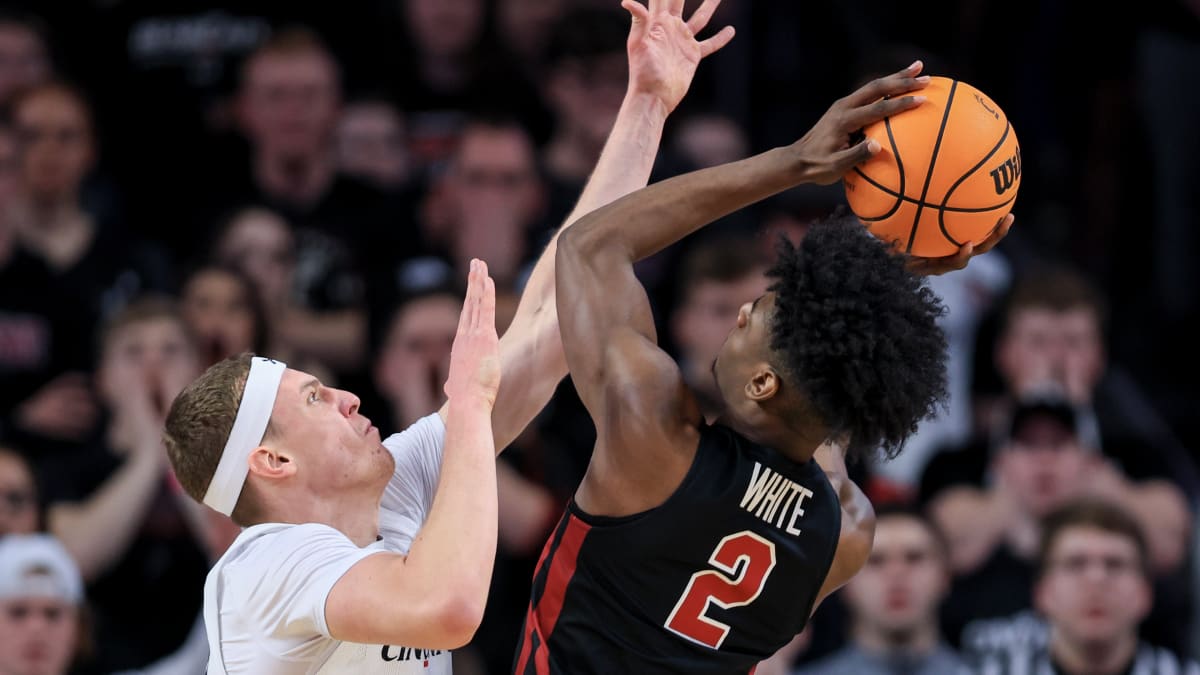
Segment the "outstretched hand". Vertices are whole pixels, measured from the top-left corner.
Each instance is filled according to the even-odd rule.
[[[826,185],[837,182],[853,167],[867,160],[880,150],[880,144],[873,139],[860,140],[856,137],[864,127],[888,117],[916,107],[926,99],[922,96],[906,94],[925,87],[929,81],[929,76],[919,76],[923,65],[919,60],[908,67],[894,74],[871,81],[849,95],[836,101],[807,133],[792,146],[803,171],[802,181]]]
[[[648,7],[635,0],[623,0],[622,5],[632,16],[632,24],[627,44],[630,73],[630,91],[654,96],[662,102],[668,113],[674,110],[688,90],[700,60],[724,47],[734,36],[734,29],[728,25],[707,40],[699,41],[696,37],[707,25],[722,0],[705,0],[686,22],[682,16],[685,0],[648,0]]]
[[[947,272],[965,268],[972,257],[988,252],[1001,240],[1007,235],[1015,219],[1014,215],[1010,213],[1001,219],[988,237],[978,244],[967,243],[961,246],[957,254],[941,257],[929,258],[910,256],[907,265],[909,270],[916,274],[923,275],[939,275]]]
[[[470,264],[468,287],[451,355],[448,378],[445,385],[445,391],[451,402],[477,397],[481,398],[494,405],[501,378],[497,332],[495,328],[495,288],[493,280],[489,277],[486,263],[474,258]]]

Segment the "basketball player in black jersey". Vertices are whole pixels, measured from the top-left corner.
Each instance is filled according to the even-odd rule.
[[[972,254],[988,250],[1008,231],[1009,216],[988,240],[943,260],[902,259],[853,220],[814,226],[797,248],[783,243],[769,292],[743,307],[712,368],[724,409],[711,427],[703,418],[674,361],[658,348],[650,305],[632,264],[726,214],[803,182],[830,184],[880,149],[875,141],[854,143],[855,132],[870,123],[920,105],[920,62],[842,98],[796,143],[752,158],[661,182],[586,216],[562,236],[556,258],[557,300],[561,334],[572,378],[597,428],[597,442],[587,474],[546,547],[535,575],[531,604],[514,663],[516,673],[624,674],[749,672],[800,632],[817,603],[851,578],[866,561],[873,538],[873,511],[863,493],[847,478],[843,452],[880,448],[892,454],[944,396],[945,340],[935,322],[942,306],[913,272],[939,272],[964,266]]]

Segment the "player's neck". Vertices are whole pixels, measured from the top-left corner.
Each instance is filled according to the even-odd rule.
[[[267,511],[265,521],[297,524],[318,523],[330,526],[347,536],[352,542],[361,547],[375,542],[379,536],[378,517],[381,494],[374,497],[365,493],[322,496],[308,495],[303,498],[288,499],[286,504]]]
[[[753,442],[772,449],[796,463],[805,463],[812,459],[818,447],[822,445],[828,436],[820,425],[801,425],[797,428],[784,424],[777,418],[765,415],[758,419],[746,420],[727,412],[718,419],[721,423],[732,428],[744,437]]]

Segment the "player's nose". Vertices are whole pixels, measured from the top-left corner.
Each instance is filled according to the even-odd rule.
[[[740,328],[744,327],[747,323],[752,310],[753,304],[752,302],[745,302],[739,309],[737,320],[737,326]]]
[[[357,396],[350,392],[342,390],[337,390],[338,409],[346,417],[351,417],[357,412],[360,406],[360,400]]]

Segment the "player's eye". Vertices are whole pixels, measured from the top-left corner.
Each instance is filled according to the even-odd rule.
[[[318,392],[314,389],[310,391],[308,398],[308,404],[316,404],[319,400]]]

